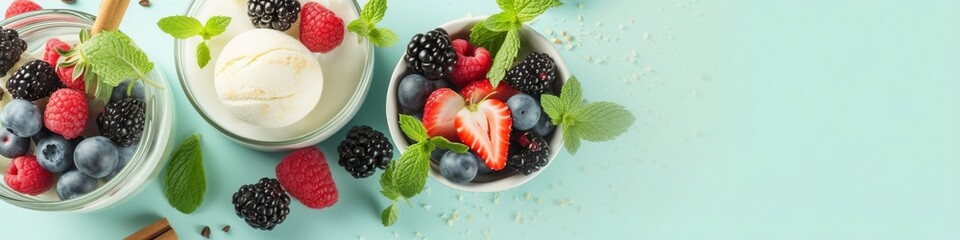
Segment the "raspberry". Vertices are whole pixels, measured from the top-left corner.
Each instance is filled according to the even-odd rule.
[[[63,51],[68,51],[72,48],[68,44],[57,38],[49,38],[45,45],[45,49],[43,57],[43,60],[47,62],[53,66],[57,66],[58,61],[60,57],[58,50]]]
[[[81,134],[85,128],[89,114],[88,107],[84,94],[77,90],[66,88],[62,88],[53,93],[50,98],[44,112],[44,126],[51,131],[61,135],[66,139],[70,139],[75,138]]]
[[[314,2],[309,2],[304,4],[301,11],[300,32],[300,40],[307,48],[313,52],[328,53],[340,45],[344,38],[344,24],[343,20],[321,4]]]
[[[461,39],[456,39],[451,43],[458,56],[458,60],[453,71],[449,77],[452,83],[461,88],[475,81],[484,79],[490,69],[492,64],[491,59],[491,54],[485,48],[473,46],[465,40]]]
[[[5,173],[4,178],[6,184],[12,189],[20,193],[31,195],[36,195],[46,192],[54,183],[54,175],[43,169],[34,156],[29,154],[13,159]]]
[[[28,12],[36,11],[42,9],[42,7],[35,3],[29,0],[14,0],[11,4],[7,9],[5,14],[5,18],[10,18],[17,15]]]
[[[325,157],[319,149],[311,147],[297,150],[285,157],[276,167],[276,174],[281,186],[295,198],[307,207],[317,209],[325,208],[334,205],[338,199],[338,192]]]
[[[62,84],[66,87],[84,92],[85,92],[85,84],[83,75],[79,75],[77,79],[73,79],[74,67],[65,68],[57,67],[56,70],[58,76]]]

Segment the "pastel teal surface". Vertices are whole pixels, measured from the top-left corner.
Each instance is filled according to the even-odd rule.
[[[631,130],[612,143],[586,143],[575,157],[564,153],[544,173],[524,186],[494,195],[456,192],[430,180],[429,190],[412,201],[413,208],[402,204],[400,221],[390,229],[380,226],[379,213],[389,203],[380,196],[377,179],[354,180],[335,164],[335,148],[347,129],[318,146],[329,156],[341,195],[336,207],[316,211],[294,203],[287,221],[271,232],[252,230],[234,215],[229,199],[239,186],[270,175],[282,154],[253,151],[228,141],[201,120],[179,89],[171,50],[173,41],[154,26],[158,18],[183,13],[187,0],[156,0],[150,9],[132,5],[121,28],[135,38],[170,79],[177,109],[177,139],[202,132],[209,188],[203,206],[193,215],[180,214],[165,202],[159,180],[119,207],[97,213],[77,214],[34,212],[0,203],[0,239],[119,239],[162,216],[168,217],[183,239],[199,239],[202,226],[233,226],[229,234],[214,230],[211,239],[484,239],[714,239],[960,239],[960,39],[960,1],[791,0],[773,1],[648,0],[644,1],[584,0],[585,9],[570,0],[565,7],[549,11],[532,25],[539,31],[569,32],[580,45],[561,52],[586,89],[584,95],[591,101],[609,100],[625,104],[639,118]],[[494,0],[391,0],[383,25],[393,29],[404,39],[455,18],[497,12]],[[403,41],[390,48],[378,49],[374,84],[364,106],[350,125],[369,125],[386,132],[383,103],[389,76],[405,45]],[[73,8],[95,13],[99,1],[79,0],[73,6],[52,0],[41,0],[46,8]],[[11,0],[0,0],[0,6],[7,6]],[[459,210],[459,219],[447,222]]]

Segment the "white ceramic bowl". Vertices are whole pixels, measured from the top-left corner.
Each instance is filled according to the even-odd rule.
[[[538,171],[528,175],[507,170],[480,176],[471,183],[463,184],[451,182],[443,177],[440,173],[435,162],[431,160],[431,167],[430,176],[437,181],[454,189],[473,192],[491,192],[507,190],[522,185],[537,176],[553,163],[562,146],[562,130],[558,127],[553,133],[546,137],[551,149],[548,164]],[[558,72],[558,78],[553,89],[560,89],[564,81],[569,78],[570,74],[561,56],[554,46],[544,37],[525,24],[520,32],[523,44],[516,61],[522,61],[528,53],[533,52],[545,53],[555,60]],[[402,154],[410,144],[398,125],[398,112],[400,108],[397,98],[396,90],[401,78],[411,73],[401,56],[392,75],[386,98],[386,118],[393,141]],[[440,26],[450,34],[452,39],[469,39],[470,29],[477,23],[483,21],[487,17],[467,17],[448,22]]]

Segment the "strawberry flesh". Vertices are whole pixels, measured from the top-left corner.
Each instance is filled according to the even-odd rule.
[[[459,141],[457,130],[454,124],[454,120],[461,109],[464,109],[465,103],[464,99],[454,91],[448,88],[440,88],[432,93],[428,98],[425,107],[422,121],[426,129],[429,136],[441,136],[451,141]]]
[[[490,169],[495,170],[500,170],[505,167],[508,154],[510,134],[512,125],[511,112],[505,103],[496,99],[488,99],[482,101],[478,104],[461,109],[457,114],[455,121],[456,131],[461,141],[475,151]]]

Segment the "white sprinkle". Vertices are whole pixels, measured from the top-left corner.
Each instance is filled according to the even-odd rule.
[[[583,9],[586,8],[586,4],[585,4],[582,2],[578,3],[577,5],[579,9]]]
[[[643,38],[646,40],[650,40],[651,37],[649,33],[648,32],[644,32],[643,34]]]
[[[492,200],[495,205],[500,203],[500,192],[496,192],[495,194],[494,192],[493,200]]]
[[[547,28],[545,31],[546,34],[549,35],[553,35],[553,30],[551,28]]]
[[[569,34],[565,31],[561,30],[560,32],[559,30],[559,35],[561,36],[565,36]]]
[[[537,196],[537,201],[536,201],[538,205],[543,205],[544,202],[542,198],[538,197]]]
[[[464,197],[462,194],[458,196],[458,200],[459,202],[463,202],[464,201]]]
[[[361,235],[357,238],[360,240],[365,240],[365,237],[362,235]]]
[[[596,27],[602,27],[603,25],[603,23],[601,22],[597,22],[595,23]]]
[[[577,15],[577,20],[581,22],[583,21],[583,16],[580,14]]]
[[[398,233],[395,231],[392,232],[392,233],[395,239],[398,239],[399,237]]]
[[[516,213],[515,211],[514,222],[517,223],[521,223],[521,222],[523,219],[522,212],[517,211]]]
[[[623,24],[619,24],[618,27],[620,30],[625,30],[625,26]]]
[[[483,231],[483,234],[487,240],[492,239],[493,229],[491,228],[486,229],[488,230]]]
[[[562,43],[561,40],[555,37],[553,38],[551,38],[551,42],[555,44],[560,44]]]
[[[432,207],[433,206],[428,204],[424,204],[423,203],[422,208],[426,210],[430,210]]]
[[[419,238],[423,236],[418,230],[416,233],[415,231],[415,237]]]
[[[565,199],[558,199],[556,203],[559,207],[567,207],[572,205],[573,203],[573,201],[572,200],[568,198],[563,198]]]
[[[526,192],[524,196],[524,197],[526,201],[530,201],[532,198],[532,193],[528,192]]]
[[[706,13],[702,12],[696,12],[692,14],[692,17],[697,18],[704,15]]]
[[[572,44],[565,44],[564,46],[565,50],[569,50],[568,51],[573,49],[574,45]]]

